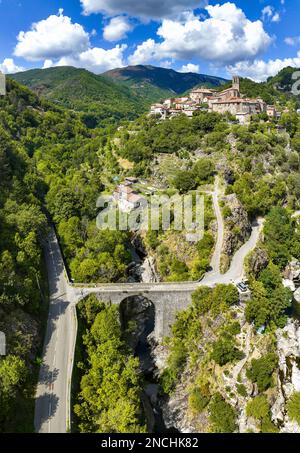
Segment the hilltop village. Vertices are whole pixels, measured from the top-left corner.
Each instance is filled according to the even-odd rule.
[[[179,114],[184,114],[189,117],[192,117],[195,111],[203,110],[211,112],[223,113],[229,113],[235,117],[242,124],[249,124],[251,116],[256,114],[265,113],[271,118],[278,118],[280,114],[273,105],[268,105],[260,98],[252,99],[244,97],[240,91],[240,80],[238,76],[234,76],[231,88],[220,91],[203,87],[192,90],[189,96],[174,98],[168,98],[161,104],[152,104],[150,111],[150,115],[154,115],[164,119],[171,118]]]

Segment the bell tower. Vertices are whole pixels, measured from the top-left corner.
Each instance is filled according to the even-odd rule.
[[[233,76],[233,79],[232,88],[238,90],[239,93],[240,91],[240,80],[238,76]]]

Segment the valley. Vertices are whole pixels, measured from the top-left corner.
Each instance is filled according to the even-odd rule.
[[[248,124],[240,124],[227,112],[197,111],[190,118],[181,113],[166,121],[149,115],[148,99],[139,111],[133,109],[134,96],[132,68],[104,76],[122,79],[122,92],[136,116],[129,117],[126,110],[115,108],[122,115],[107,122],[107,101],[98,99],[104,110],[92,125],[86,121],[86,106],[71,105],[70,92],[63,102],[50,86],[60,86],[62,73],[71,86],[78,74],[89,98],[104,80],[69,68],[17,75],[43,97],[7,78],[7,96],[0,98],[1,192],[1,265],[0,292],[1,330],[8,324],[14,326],[9,341],[8,355],[0,360],[0,381],[7,366],[15,371],[0,394],[6,406],[0,430],[13,429],[15,411],[28,399],[31,406],[35,394],[35,426],[25,430],[43,432],[199,432],[300,432],[294,408],[298,404],[299,378],[298,264],[300,259],[298,218],[300,165],[299,152],[300,119],[297,113],[298,100],[268,83],[256,84],[241,80],[241,88],[270,96],[280,114],[273,118],[258,114],[251,115]],[[197,241],[190,241],[187,230],[177,231],[172,217],[170,229],[150,229],[141,232],[100,230],[96,224],[99,195],[120,193],[121,186],[128,193],[148,199],[154,193],[161,196],[203,195],[204,199],[204,235]],[[45,337],[41,318],[49,290],[49,314]],[[210,79],[184,78],[177,76],[182,83],[213,83]],[[112,91],[107,98],[117,96],[116,82],[106,82]],[[25,347],[20,345],[20,332],[28,332]],[[135,70],[144,77],[152,68]],[[154,78],[149,81],[160,89],[165,89]],[[213,81],[222,90],[226,81]],[[42,262],[47,264],[48,285]],[[39,375],[36,396],[35,383],[38,369]]]

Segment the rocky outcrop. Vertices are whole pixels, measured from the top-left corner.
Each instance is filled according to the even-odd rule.
[[[251,232],[251,224],[248,218],[247,212],[245,210],[235,194],[230,194],[230,195],[222,197],[222,201],[226,204],[223,210],[227,215],[225,218],[225,226],[222,253],[222,264],[221,262],[222,272],[226,272],[228,270],[232,256],[247,240],[250,236]]]
[[[257,277],[262,270],[267,266],[269,261],[267,251],[262,248],[258,247],[251,253],[250,253],[247,259],[247,265],[246,263],[248,273],[256,277]]]
[[[142,264],[140,268],[140,277],[141,277],[140,281],[150,283],[159,282],[160,278],[156,270],[155,261],[155,259],[151,256],[147,257],[146,257]]]
[[[284,329],[278,329],[276,333],[277,339],[277,348],[279,360],[279,368],[277,376],[278,384],[278,390],[276,399],[271,410],[273,420],[278,423],[282,423],[281,432],[289,432],[300,433],[300,426],[289,419],[285,409],[286,402],[295,391],[300,391],[300,370],[298,366],[300,355],[300,325],[298,321],[292,320],[290,319]]]
[[[296,260],[292,260],[287,266],[284,271],[284,278],[292,281],[300,284],[300,262]]]

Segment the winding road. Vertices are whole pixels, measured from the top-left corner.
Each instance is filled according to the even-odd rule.
[[[48,320],[43,352],[43,362],[40,369],[39,380],[36,393],[35,416],[35,431],[39,433],[67,433],[70,429],[70,409],[71,381],[77,332],[76,303],[85,296],[92,293],[106,292],[147,291],[151,300],[151,292],[163,291],[167,292],[186,291],[193,291],[200,286],[213,286],[218,283],[237,283],[242,280],[244,272],[243,267],[245,257],[257,244],[264,221],[260,218],[253,226],[251,235],[248,241],[237,251],[232,260],[230,268],[226,274],[220,274],[220,261],[223,239],[224,226],[221,212],[218,201],[219,193],[219,185],[217,180],[215,189],[212,193],[215,212],[218,225],[218,237],[211,263],[212,271],[206,274],[201,282],[159,283],[141,283],[105,284],[94,287],[76,288],[69,282],[58,242],[53,229],[49,235],[45,252],[49,283],[50,301]]]

